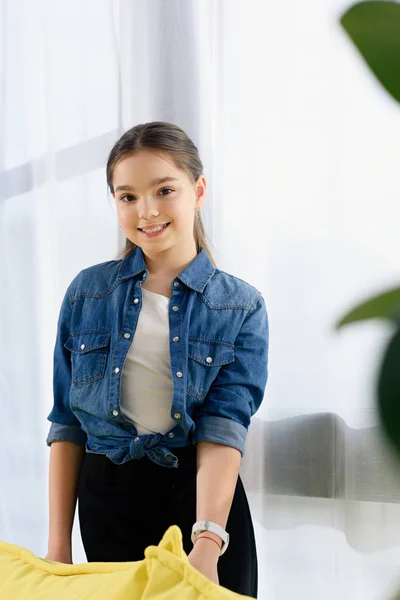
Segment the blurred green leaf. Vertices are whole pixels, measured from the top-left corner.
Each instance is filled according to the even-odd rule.
[[[352,309],[349,313],[342,317],[336,325],[336,330],[348,324],[376,318],[384,318],[398,324],[400,323],[400,287],[385,293],[368,300]]]
[[[385,354],[378,381],[378,409],[382,423],[390,440],[400,454],[400,330],[397,331],[390,341]]]
[[[375,1],[368,1],[359,3],[350,8],[341,18],[341,24],[352,40],[374,73],[382,84],[395,99],[400,103],[400,6],[399,2]]]

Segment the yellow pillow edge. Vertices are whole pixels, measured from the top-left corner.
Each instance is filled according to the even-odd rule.
[[[67,564],[38,557],[27,549],[6,542],[0,541],[0,566],[2,561],[2,556],[8,557],[13,556],[21,560],[25,563],[37,569],[50,574],[64,576],[68,575],[70,576],[82,574],[95,574],[119,571],[128,571],[132,569],[132,565],[137,565],[144,561],[126,562],[96,562],[72,564]]]
[[[73,564],[66,564],[55,561],[40,558],[26,548],[6,542],[0,540],[0,565],[1,563],[1,555],[13,556],[38,569],[53,575],[70,576],[82,574],[98,574],[131,571],[147,559],[153,559],[182,576],[185,581],[194,587],[199,592],[211,600],[233,600],[237,599],[252,600],[250,597],[238,594],[214,583],[206,577],[190,564],[182,545],[182,534],[179,526],[173,525],[168,528],[158,546],[148,546],[145,550],[145,559],[138,561],[114,562],[96,562]],[[148,573],[150,576],[150,570],[148,565]]]
[[[234,592],[220,585],[214,583],[194,567],[190,563],[186,554],[183,550],[181,529],[173,524],[165,533],[162,540],[158,546],[150,546],[146,548],[145,555],[146,559],[153,559],[159,562],[164,566],[178,573],[189,584],[196,588],[199,593],[211,600],[254,600],[254,598]],[[170,543],[174,549],[172,552],[167,549]],[[180,550],[179,554],[176,550]]]
[[[183,547],[183,538],[182,533],[180,529],[177,525],[171,525],[166,531],[163,536],[158,546],[152,545],[145,549],[145,557],[146,555],[146,551],[151,548],[155,549],[160,548],[158,549],[166,550],[170,553],[183,560],[189,561]]]
[[[71,564],[65,564],[60,562],[38,557],[34,553],[23,547],[0,540],[0,564],[2,555],[13,556],[38,569],[56,575],[71,575],[108,573],[118,571],[127,571],[132,570],[133,566],[141,564],[145,559],[138,561],[112,562],[95,562]],[[158,546],[148,546],[157,553],[160,549],[169,555],[174,554],[182,560],[188,559],[183,549],[182,544],[182,534],[178,526],[174,525],[168,528]]]

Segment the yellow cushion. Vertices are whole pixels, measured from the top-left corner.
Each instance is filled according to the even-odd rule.
[[[145,559],[134,562],[97,562],[69,565],[39,558],[29,551],[19,546],[0,541],[0,600],[137,600],[141,599],[152,600],[235,600],[248,598],[213,583],[191,566],[182,546],[182,535],[180,529],[174,525],[169,528],[158,546],[149,546],[145,551]]]

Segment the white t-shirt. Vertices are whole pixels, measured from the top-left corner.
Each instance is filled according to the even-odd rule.
[[[134,337],[127,355],[122,372],[120,407],[125,417],[134,423],[139,435],[160,433],[165,434],[177,425],[170,417],[172,404],[173,386],[170,365],[169,298],[142,288],[142,305]]]

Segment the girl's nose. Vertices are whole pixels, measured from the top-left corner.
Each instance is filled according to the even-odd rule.
[[[159,215],[159,212],[156,205],[153,200],[152,201],[145,200],[140,203],[138,210],[138,214],[139,218],[147,219]]]

